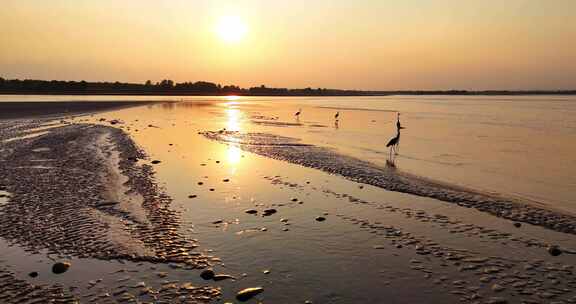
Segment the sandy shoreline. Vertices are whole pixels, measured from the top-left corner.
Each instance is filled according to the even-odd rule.
[[[196,241],[183,236],[178,232],[179,224],[178,215],[169,207],[171,200],[156,186],[150,164],[136,164],[146,159],[145,155],[122,130],[106,126],[83,124],[71,124],[52,128],[49,132],[30,138],[23,138],[3,143],[0,158],[0,188],[9,194],[9,200],[1,207],[0,237],[33,253],[47,250],[51,254],[108,260],[177,264],[186,269],[206,268],[210,263],[211,258],[195,251]],[[195,297],[201,301],[219,296],[219,289],[204,287],[182,289],[172,296],[177,297],[186,296]],[[16,286],[10,275],[0,277],[0,284]],[[53,293],[48,292],[35,298],[54,300]],[[8,297],[9,303],[18,302],[19,297]],[[0,131],[0,141],[4,134]],[[134,208],[141,209],[137,213]]]

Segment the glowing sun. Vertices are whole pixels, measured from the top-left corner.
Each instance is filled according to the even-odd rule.
[[[234,16],[226,16],[220,18],[217,23],[216,28],[216,32],[220,39],[228,43],[237,43],[241,41],[246,35],[248,31],[248,28],[241,18]]]

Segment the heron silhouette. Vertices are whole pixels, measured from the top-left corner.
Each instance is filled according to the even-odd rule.
[[[396,125],[397,129],[403,129],[405,128],[401,126],[400,119],[400,114],[398,111],[397,116],[397,120]]]
[[[398,112],[397,115],[397,120],[396,125],[399,135],[399,130],[401,129],[405,129],[405,127],[402,127],[401,123],[400,122],[400,112]],[[397,155],[399,151],[399,147],[400,137],[398,134],[398,139],[397,141],[395,151]]]
[[[392,159],[393,153],[391,152],[394,152],[394,154],[397,154],[397,149],[400,139],[400,128],[398,128],[397,131],[397,135],[391,139],[389,141],[386,146],[390,148],[390,159]]]
[[[299,110],[294,114],[297,120],[299,120],[299,118],[301,114],[302,111],[300,107]]]

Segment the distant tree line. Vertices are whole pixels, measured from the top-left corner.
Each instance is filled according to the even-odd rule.
[[[561,90],[557,91],[541,90],[517,91],[492,90],[484,91],[450,90],[418,90],[382,91],[341,90],[337,89],[315,88],[292,89],[284,88],[270,88],[263,85],[246,89],[235,85],[224,85],[203,81],[177,83],[171,80],[164,80],[157,82],[147,81],[143,84],[135,83],[109,82],[63,81],[53,80],[49,81],[43,80],[33,80],[5,79],[0,76],[0,94],[67,94],[90,95],[235,95],[258,96],[356,96],[391,95],[547,95],[551,94],[558,95],[576,95],[576,90]]]
[[[275,88],[269,88],[263,85],[247,89],[234,85],[224,85],[203,81],[177,83],[171,80],[164,80],[154,83],[148,79],[144,84],[132,83],[109,82],[63,81],[51,80],[53,81],[37,80],[27,80],[12,79],[8,80],[0,77],[0,94],[90,94],[95,95],[99,94],[106,95],[233,95],[266,95],[289,96],[309,96],[316,95],[320,96],[329,95],[367,95],[366,92],[354,90],[341,90],[320,88],[316,89],[309,88],[301,89]]]

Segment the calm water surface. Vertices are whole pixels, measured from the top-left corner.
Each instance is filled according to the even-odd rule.
[[[160,107],[156,111],[158,116],[169,115],[200,124],[199,119],[205,121],[205,129],[224,128],[246,132],[259,131],[300,138],[306,142],[335,148],[344,153],[384,165],[389,153],[384,144],[395,134],[395,112],[401,112],[401,121],[406,128],[402,133],[397,167],[419,175],[483,190],[517,196],[576,214],[576,203],[573,199],[576,185],[576,96],[401,96],[367,97],[242,97],[237,99],[222,97],[128,96],[0,96],[0,101],[57,101],[82,100],[99,101],[122,100],[185,100],[185,104]],[[302,107],[301,126],[254,124],[259,115],[277,118],[276,122],[296,123],[292,114]],[[341,113],[339,123],[335,126],[333,117],[337,110]],[[204,110],[210,108],[213,116],[205,119]]]

